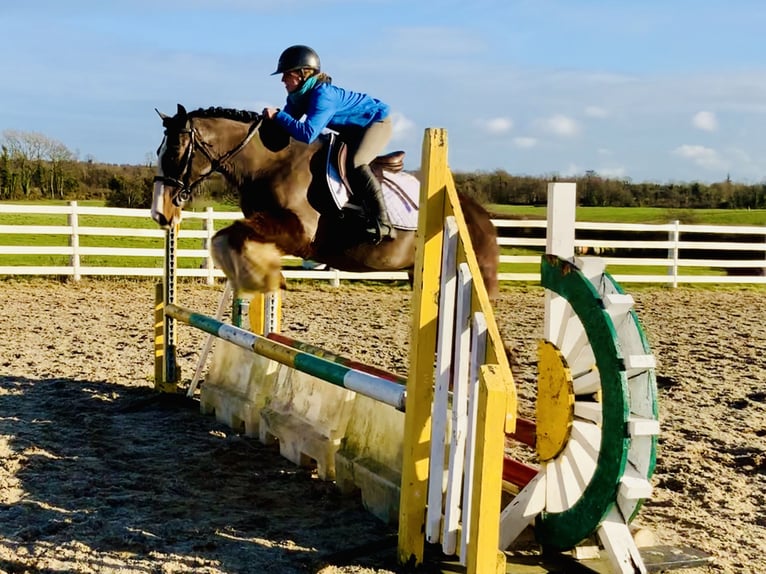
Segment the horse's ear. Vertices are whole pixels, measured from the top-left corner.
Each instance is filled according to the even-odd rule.
[[[177,104],[177,116],[180,118],[186,118],[187,114],[187,112],[185,108],[181,103]]]
[[[155,110],[159,116],[163,121],[169,118],[170,117],[161,112],[156,108],[155,109]]]

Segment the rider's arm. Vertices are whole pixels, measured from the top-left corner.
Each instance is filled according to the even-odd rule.
[[[305,118],[299,121],[290,115],[288,106],[275,115],[274,119],[287,130],[291,137],[305,143],[312,143],[330,123],[337,109],[337,96],[334,91],[322,85],[312,90]]]

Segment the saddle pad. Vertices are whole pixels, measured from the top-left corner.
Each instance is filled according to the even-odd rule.
[[[385,203],[391,223],[398,229],[407,230],[417,230],[418,220],[419,182],[416,177],[405,172],[392,173],[384,171],[384,179],[382,185]],[[332,162],[328,162],[327,181],[332,196],[339,209],[346,207],[359,208],[349,197],[349,192]]]

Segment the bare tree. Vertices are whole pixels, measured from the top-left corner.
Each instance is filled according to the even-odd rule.
[[[39,187],[39,193],[47,192],[51,198],[63,197],[65,169],[76,160],[76,156],[62,143],[39,133],[14,130],[4,130],[3,135],[3,147],[6,151],[8,157],[10,168],[17,179],[23,195],[27,199],[35,187]]]
[[[47,158],[50,163],[49,192],[52,199],[56,197],[63,200],[67,173],[71,168],[77,157],[63,144],[50,139],[47,151]]]

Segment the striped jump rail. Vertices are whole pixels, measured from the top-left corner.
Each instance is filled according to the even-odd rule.
[[[385,379],[405,386],[407,382],[406,378],[376,367],[359,362],[355,360],[314,345],[297,340],[279,333],[271,332],[266,335],[266,338],[297,350],[347,367],[354,370],[359,371]]]
[[[166,315],[240,347],[335,385],[355,392],[391,406],[403,412],[405,408],[406,387],[390,380],[311,354],[281,343],[174,304],[167,304],[165,308]]]

